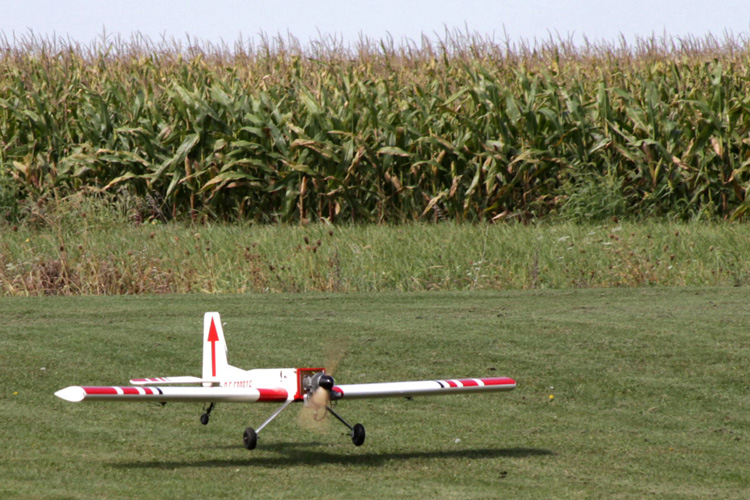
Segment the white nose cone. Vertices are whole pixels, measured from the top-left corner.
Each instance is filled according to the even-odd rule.
[[[82,402],[86,394],[83,388],[79,386],[70,386],[55,392],[55,396],[67,401],[72,402]]]

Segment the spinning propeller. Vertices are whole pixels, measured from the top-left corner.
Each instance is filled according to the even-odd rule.
[[[318,430],[322,430],[322,425],[328,412],[332,415],[350,430],[350,435],[355,446],[361,446],[365,440],[365,429],[363,425],[359,423],[352,426],[330,407],[331,397],[331,392],[335,384],[333,376],[325,372],[318,372],[312,377],[311,384],[305,399],[304,406],[300,414],[299,420],[301,425],[309,429]]]
[[[333,374],[344,356],[345,352],[345,346],[340,342],[329,344],[329,346],[335,346],[336,350],[330,350],[327,354],[326,371],[317,373],[312,378],[305,399],[304,405],[299,414],[299,422],[301,426],[307,429],[320,431],[324,430],[324,422],[329,411],[330,405],[332,399],[331,392],[335,384]]]
[[[331,391],[335,384],[333,376],[324,372],[318,372],[312,378],[310,388],[305,396],[304,405],[299,414],[299,422],[301,426],[310,430],[316,430],[320,431],[324,430],[323,423],[326,419],[331,401]]]
[[[322,420],[327,414],[325,409],[330,405],[331,399],[331,391],[334,385],[334,377],[327,373],[320,372],[313,377],[311,392],[307,397],[305,407],[311,409],[314,413],[313,417],[317,420]],[[322,414],[320,413],[322,409]]]
[[[299,422],[304,428],[315,430],[323,430],[324,423],[329,420],[325,418],[329,413],[332,415],[349,429],[351,438],[355,446],[361,446],[365,440],[365,427],[359,423],[352,425],[345,420],[335,411],[331,408],[332,392],[335,382],[332,375],[344,355],[345,347],[341,342],[328,344],[337,349],[328,353],[325,373],[321,371],[312,376],[309,387],[307,387],[304,405],[299,415]]]

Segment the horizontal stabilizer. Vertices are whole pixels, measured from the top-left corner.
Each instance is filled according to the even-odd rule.
[[[176,377],[163,377],[147,378],[131,379],[129,383],[136,385],[142,386],[165,385],[209,383],[218,385],[220,381],[216,379],[207,379],[191,376],[178,376]]]

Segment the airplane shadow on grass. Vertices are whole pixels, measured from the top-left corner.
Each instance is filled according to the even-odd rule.
[[[171,461],[156,461],[113,463],[113,467],[139,469],[170,469],[194,467],[232,467],[236,466],[275,467],[293,466],[302,464],[317,466],[323,465],[376,466],[395,461],[449,459],[459,458],[476,460],[498,458],[521,458],[539,456],[555,456],[554,452],[545,449],[523,448],[490,448],[451,450],[350,454],[342,454],[310,449],[319,447],[320,443],[301,444],[297,443],[270,443],[263,446],[262,451],[277,453],[281,456],[269,456],[260,450],[249,452],[248,458],[236,459],[226,459]],[[231,448],[243,448],[239,446]]]

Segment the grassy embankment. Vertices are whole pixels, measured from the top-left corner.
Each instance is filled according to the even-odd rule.
[[[711,223],[619,222],[583,225],[563,222],[552,224],[410,224],[393,226],[316,224],[305,226],[234,224],[222,225],[145,224],[137,226],[100,204],[58,204],[57,211],[15,227],[5,226],[0,237],[0,295],[184,293],[242,293],[246,292],[480,290],[641,286],[746,285],[750,276],[750,228],[744,224]]]
[[[747,378],[750,368],[747,301],[743,287],[480,292],[207,296],[3,298],[0,331],[0,404],[5,422],[0,443],[0,497],[11,498],[333,498],[745,498],[750,487],[746,464],[750,403]],[[366,424],[369,436],[363,448],[354,448],[338,423],[320,435],[300,428],[293,407],[264,430],[258,449],[249,453],[241,444],[242,429],[263,422],[274,406],[220,404],[208,426],[199,425],[200,405],[72,404],[56,399],[52,392],[71,384],[120,384],[133,377],[200,373],[201,313],[205,310],[222,310],[228,338],[230,362],[245,367],[319,365],[332,344],[349,344],[349,351],[336,372],[339,382],[357,382],[444,377],[508,375],[517,378],[518,390],[508,394],[343,402],[337,407],[348,419]]]

